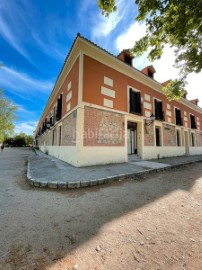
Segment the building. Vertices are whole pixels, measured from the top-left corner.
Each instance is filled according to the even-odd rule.
[[[185,96],[178,101],[168,102],[162,91],[162,86],[168,82],[160,83],[154,80],[155,69],[151,66],[145,67],[141,72],[132,66],[132,58],[128,50],[124,50],[116,57],[78,34],[67,57],[43,112],[35,133],[35,143],[44,152],[67,162],[75,166],[85,166],[99,164],[128,162],[128,155],[137,155],[143,159],[161,158],[171,156],[202,154],[202,109],[197,106],[199,100],[188,101]]]

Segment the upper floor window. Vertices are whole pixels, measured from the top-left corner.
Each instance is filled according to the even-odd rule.
[[[162,101],[160,101],[156,99],[154,99],[155,111],[155,118],[156,120],[160,120],[164,121],[164,117],[163,106]]]
[[[141,93],[137,91],[134,91],[131,87],[130,89],[130,105],[129,103],[130,109],[130,113],[141,114]]]
[[[59,121],[61,119],[62,115],[62,94],[61,94],[57,101],[57,105],[56,116],[56,120]]]
[[[52,121],[52,125],[54,125],[56,121],[56,106],[54,106],[53,110],[53,114],[52,118],[53,116]]]
[[[191,126],[192,129],[196,129],[197,127],[196,128],[195,116],[192,114],[190,114],[190,118]]]
[[[176,108],[175,109],[175,121],[176,125],[182,126],[183,124],[183,122],[181,116],[181,110]]]
[[[153,78],[154,75],[152,71],[148,70],[148,76],[151,78]]]
[[[125,55],[124,59],[126,60],[124,61],[130,65],[132,65],[132,61],[131,57],[130,57],[126,55]]]

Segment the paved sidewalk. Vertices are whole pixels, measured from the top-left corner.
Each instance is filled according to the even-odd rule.
[[[195,162],[199,162],[202,161],[202,155],[194,156],[174,157],[156,160],[146,161],[141,160],[127,163],[107,165],[94,166],[79,168],[74,167],[64,162],[53,157],[49,156],[45,154],[40,151],[36,151],[36,155],[30,157],[28,161],[27,174],[28,182],[32,185],[38,187],[61,188],[75,188],[98,185],[114,181],[121,180],[128,178],[137,178],[148,173],[162,171],[162,170],[174,168]]]

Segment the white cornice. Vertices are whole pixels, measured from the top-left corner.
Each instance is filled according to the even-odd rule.
[[[130,66],[101,48],[97,46],[89,41],[78,35],[72,47],[68,56],[65,61],[61,71],[56,82],[47,102],[38,124],[37,130],[42,120],[48,112],[51,105],[59,91],[67,75],[70,71],[73,65],[76,61],[81,51],[85,54],[94,59],[118,71],[123,74],[144,84],[165,96],[162,90],[162,85],[158,82],[150,78],[133,67]],[[178,102],[185,105],[190,108],[197,112],[202,113],[202,109],[189,101],[183,98],[181,98]]]
[[[81,42],[87,46],[83,47],[82,47],[84,54],[88,55],[89,57],[93,58],[101,63],[111,67],[111,68],[115,69],[121,73],[146,85],[149,87],[165,96],[165,95],[162,91],[162,84],[150,78],[133,67],[125,63],[121,60],[112,55],[106,51],[88,41],[81,37],[77,37]],[[178,102],[185,105],[190,108],[200,113],[202,113],[202,108],[199,107],[187,100],[183,98],[181,98],[181,99],[176,102]],[[90,48],[96,52],[98,52],[99,53],[93,55],[91,50],[87,49]],[[101,56],[105,55],[105,59]],[[109,61],[105,61],[106,57],[108,60]]]

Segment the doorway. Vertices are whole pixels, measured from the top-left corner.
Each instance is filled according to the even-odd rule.
[[[138,154],[137,153],[137,123],[132,122],[128,122],[127,131],[127,143],[128,155]]]
[[[188,131],[186,131],[184,132],[185,146],[185,154],[188,155],[189,155],[189,136]]]

